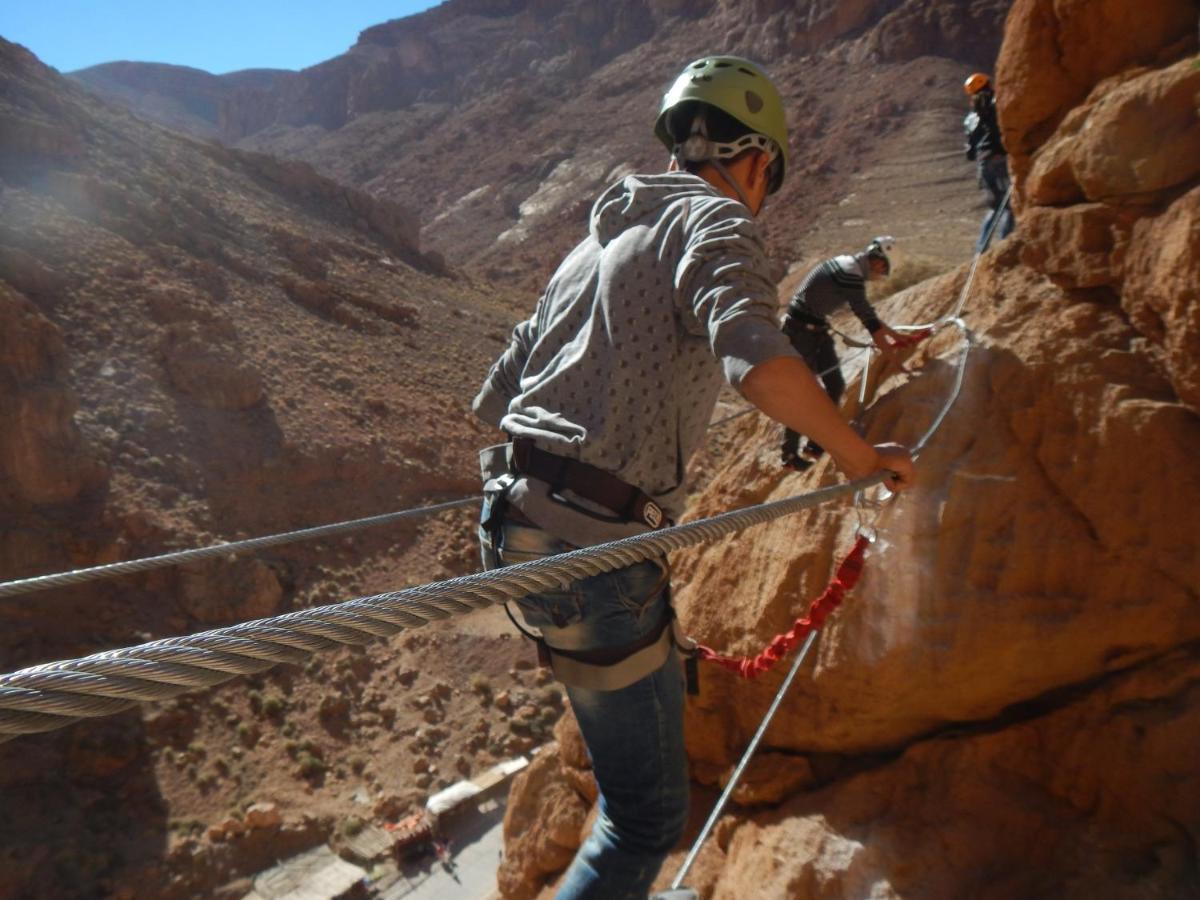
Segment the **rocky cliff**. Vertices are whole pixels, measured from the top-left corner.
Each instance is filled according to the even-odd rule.
[[[477,490],[473,449],[484,440],[467,406],[480,377],[506,338],[508,318],[493,289],[488,292],[421,253],[415,219],[404,208],[328,180],[303,163],[191,141],[96,100],[16,46],[0,40],[0,577],[3,581],[400,509]],[[442,787],[478,761],[514,751],[500,719],[495,737],[455,718],[482,711],[476,703],[444,713],[441,693],[401,715],[381,686],[402,682],[420,696],[449,678],[436,649],[421,663],[425,637],[396,652],[334,654],[314,664],[308,682],[293,687],[288,671],[247,684],[221,699],[207,694],[0,746],[0,897],[207,896],[223,882],[325,839],[360,798],[395,816],[422,786]],[[343,537],[0,601],[0,658],[6,671],[469,571],[475,562],[469,513]],[[443,772],[413,769],[429,747],[407,739],[446,720],[438,748],[451,754]],[[513,663],[501,647],[475,664],[479,672],[502,675]],[[275,816],[241,816],[259,799],[276,804]],[[234,824],[206,841],[206,829],[233,816]]]
[[[1013,151],[1020,230],[984,257],[964,314],[977,341],[967,358],[962,394],[919,462],[921,485],[883,513],[863,582],[823,633],[814,657],[767,734],[763,748],[688,881],[705,897],[1192,897],[1200,890],[1200,775],[1194,761],[1200,730],[1199,478],[1189,456],[1200,440],[1195,360],[1200,331],[1200,131],[1197,3],[1016,1],[995,75],[1006,139]],[[681,616],[698,639],[736,652],[754,652],[804,608],[853,539],[853,511],[836,507],[764,527],[676,559]],[[509,849],[500,884],[508,897],[534,897],[578,843],[596,792],[568,721],[559,727],[561,753],[538,758],[510,812]],[[751,684],[708,670],[686,720],[693,777],[706,786],[723,784],[782,680],[779,671]],[[862,423],[869,438],[915,441],[953,388],[959,339],[952,329],[880,379]],[[729,461],[690,510],[693,517],[807,490],[833,479],[830,469],[781,477],[773,461],[775,429],[762,421],[741,425],[741,445],[762,448]],[[967,275],[963,268],[894,296],[882,308],[889,321],[926,321],[951,309]],[[670,881],[683,852],[669,860],[660,883]]]

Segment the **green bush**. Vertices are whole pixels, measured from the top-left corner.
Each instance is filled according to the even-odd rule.
[[[315,778],[324,775],[327,769],[326,765],[321,759],[306,751],[301,751],[298,758],[299,770],[300,774],[306,778]]]
[[[494,693],[490,679],[481,673],[474,673],[469,680],[470,689],[479,696],[483,705],[487,706],[492,702]]]
[[[277,720],[281,719],[286,709],[286,703],[283,697],[277,694],[273,694],[263,699],[262,706],[262,712],[266,717]]]

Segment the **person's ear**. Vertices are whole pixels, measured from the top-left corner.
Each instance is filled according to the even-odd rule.
[[[761,183],[765,190],[768,185],[769,177],[769,169],[772,161],[770,155],[764,151],[758,150],[755,156],[752,168],[753,187],[757,189]]]

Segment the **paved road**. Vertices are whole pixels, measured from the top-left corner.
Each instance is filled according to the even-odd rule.
[[[405,869],[399,881],[379,894],[385,900],[488,900],[496,895],[496,871],[503,845],[502,833],[503,805],[498,803],[469,830],[459,830],[452,838],[453,867],[450,873],[434,859],[428,857]]]

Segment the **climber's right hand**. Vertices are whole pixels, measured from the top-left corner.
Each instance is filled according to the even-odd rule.
[[[899,492],[912,487],[916,479],[915,464],[908,450],[901,445],[892,443],[874,445],[877,459],[874,471],[886,470],[892,474],[885,483],[892,492]]]

